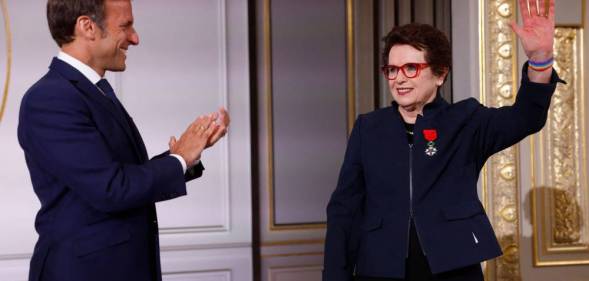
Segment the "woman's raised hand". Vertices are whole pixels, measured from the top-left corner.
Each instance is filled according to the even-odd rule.
[[[518,0],[523,23],[521,27],[514,22],[511,23],[511,27],[521,41],[525,53],[529,60],[537,62],[541,62],[551,59],[553,55],[554,29],[555,24],[554,5],[554,0]]]

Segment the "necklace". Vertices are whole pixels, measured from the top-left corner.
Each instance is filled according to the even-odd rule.
[[[414,135],[414,132],[412,131],[406,130],[406,133],[410,135]]]

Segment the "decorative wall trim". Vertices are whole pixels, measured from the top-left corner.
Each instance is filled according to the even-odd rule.
[[[261,243],[261,246],[277,246],[294,245],[298,245],[319,244],[324,244],[326,240],[322,239],[311,239],[307,240],[291,240],[271,241]]]
[[[262,258],[266,258],[283,257],[303,256],[323,256],[324,254],[324,252],[303,252],[299,253],[285,253],[273,254],[269,254],[261,255]]]
[[[228,232],[229,228],[227,223],[223,225],[210,225],[196,226],[174,227],[164,227],[159,230],[160,235],[179,234],[202,233]]]
[[[355,38],[354,25],[355,25],[354,18],[354,0],[346,0],[346,18],[347,24],[346,29],[347,59],[347,82],[348,114],[348,134],[351,133],[356,116],[356,96],[355,92],[356,86],[356,73],[355,46],[354,42]]]
[[[217,249],[204,250],[186,251],[162,252],[162,272],[163,280],[219,280],[219,277],[224,278],[220,280],[247,281],[252,280],[252,271],[251,248],[245,248]]]
[[[222,192],[221,196],[222,200],[222,206],[218,209],[223,212],[223,222],[219,225],[205,225],[174,227],[164,227],[160,228],[160,235],[196,233],[221,233],[228,232],[230,228],[231,201],[229,158],[229,138],[223,138],[220,142],[221,146],[222,170],[220,174],[225,176],[221,178],[222,182],[221,187]],[[219,101],[225,108],[229,109],[228,98],[228,84],[227,75],[228,71],[227,50],[227,0],[214,1],[218,4],[218,39],[218,45],[222,47],[219,49],[218,65],[220,66],[218,75],[219,97]]]
[[[188,280],[188,276],[192,280],[198,280],[201,278],[205,278],[202,280],[211,280],[212,277],[221,277],[222,280],[231,281],[232,274],[230,269],[225,269],[221,270],[199,271],[182,271],[163,273],[162,276],[164,280]]]
[[[327,227],[325,222],[283,224],[276,224],[275,219],[274,173],[274,141],[273,118],[272,67],[271,25],[271,0],[263,0],[263,57],[264,79],[265,107],[267,135],[267,171],[269,210],[269,223],[268,227],[270,232],[277,231],[301,230],[314,229],[323,229]],[[354,122],[356,113],[355,82],[354,33],[354,24],[353,20],[354,12],[354,0],[346,0],[346,46],[347,50],[346,54],[347,58],[347,108],[348,114],[347,118],[348,132],[350,132]]]
[[[162,270],[163,280],[216,280],[220,276],[225,278],[220,280],[246,281],[251,279],[251,248],[245,246],[244,248],[210,249],[185,249],[177,251],[166,252],[162,252]],[[29,259],[0,261],[0,280],[26,280],[29,268]]]
[[[285,273],[308,272],[312,272],[316,271],[321,272],[322,268],[323,270],[323,265],[295,265],[291,266],[281,266],[269,267],[268,269],[268,273],[269,281],[279,281],[279,275]]]
[[[249,243],[221,243],[193,245],[169,246],[164,245],[159,247],[161,252],[171,252],[200,250],[205,250],[226,249],[243,248],[247,248],[252,246],[252,244],[248,242]]]
[[[6,53],[6,73],[4,81],[4,86],[2,92],[2,97],[0,105],[0,123],[3,117],[6,106],[7,101],[10,82],[11,73],[12,55],[12,36],[10,27],[10,23],[7,5],[5,0],[0,0],[0,8],[2,12],[5,35]]]
[[[487,27],[486,18],[486,5],[485,0],[481,0],[479,3],[478,15],[479,29],[478,33],[479,39],[479,98],[480,103],[487,104],[486,101],[487,84],[486,79],[486,61],[487,57],[486,38],[486,25]],[[487,169],[485,165],[481,171],[482,193],[482,199],[485,210],[488,210],[488,204],[487,185]]]
[[[483,199],[504,255],[486,264],[485,275],[488,280],[521,280],[519,257],[520,230],[519,221],[519,185],[518,144],[496,154],[490,158],[482,171]],[[481,95],[481,102],[490,107],[498,107],[512,104],[515,99],[516,84],[517,58],[516,50],[517,46],[515,36],[509,27],[509,23],[515,19],[516,9],[515,0],[487,0],[479,2],[480,8],[480,17],[482,25],[480,31]]]
[[[20,260],[28,260],[32,257],[32,253],[26,253],[24,254],[14,254],[0,255],[0,261],[4,261],[11,260],[9,261]]]
[[[587,179],[586,119],[584,79],[584,66],[583,31],[582,27],[557,26],[555,33],[555,68],[561,77],[567,84],[559,84],[552,99],[552,103],[544,130],[532,139],[531,157],[532,169],[532,219],[534,234],[533,238],[534,265],[539,267],[546,266],[573,265],[589,264],[589,183]]]

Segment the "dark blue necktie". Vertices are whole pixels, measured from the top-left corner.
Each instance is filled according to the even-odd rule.
[[[113,89],[109,83],[106,79],[100,79],[96,84],[104,94],[108,98],[112,101],[115,106],[117,112],[123,120],[125,120],[130,129],[136,143],[135,147],[139,147],[140,151],[137,153],[145,160],[147,156],[147,152],[145,151],[145,147],[138,130],[131,118],[126,111],[116,96]]]
[[[109,99],[111,99],[112,102],[116,104],[119,104],[118,100],[115,94],[113,89],[109,83],[106,79],[100,79],[96,84]]]

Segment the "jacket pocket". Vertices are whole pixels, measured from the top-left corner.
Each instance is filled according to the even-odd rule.
[[[373,218],[368,218],[363,222],[362,226],[362,230],[366,232],[367,232],[378,229],[382,227],[382,218],[378,217],[371,217]]]
[[[448,220],[457,220],[469,218],[479,214],[484,213],[484,209],[479,201],[470,201],[468,202],[446,207],[443,210],[444,217]]]
[[[74,242],[74,252],[77,257],[82,257],[87,255],[109,247],[127,242],[130,240],[130,233],[127,227],[123,223],[113,224],[107,223],[108,226],[102,225],[103,226],[90,233],[79,236]]]

